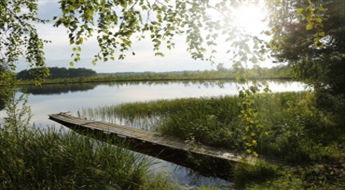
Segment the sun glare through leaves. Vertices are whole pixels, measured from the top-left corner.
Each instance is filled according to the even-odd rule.
[[[247,3],[245,4],[240,6],[235,9],[235,22],[247,32],[254,34],[257,34],[261,32],[265,27],[265,23],[262,21],[265,15],[265,14],[262,7],[259,3]]]

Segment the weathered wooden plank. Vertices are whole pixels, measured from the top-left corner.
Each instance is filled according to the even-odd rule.
[[[228,150],[221,148],[208,146],[204,145],[196,147],[191,148],[187,143],[180,139],[175,137],[162,135],[158,133],[128,127],[99,121],[93,121],[79,118],[63,113],[55,114],[48,115],[50,119],[60,123],[69,127],[77,126],[86,129],[96,130],[126,138],[134,140],[136,143],[140,143],[144,142],[152,146],[159,146],[177,151],[181,151],[198,155],[202,155],[235,162],[239,162],[244,161],[248,162],[253,163],[258,159],[252,156],[244,156],[237,152]],[[260,157],[270,163],[278,164],[283,163],[283,160],[271,159],[262,156]]]

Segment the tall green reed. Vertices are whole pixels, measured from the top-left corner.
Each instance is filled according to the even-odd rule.
[[[218,97],[184,98],[169,100],[162,100],[130,103],[96,108],[93,108],[91,112],[102,116],[113,117],[121,117],[128,120],[135,118],[158,118],[156,122],[152,123],[151,128],[163,134],[170,135],[181,138],[188,141],[193,141],[198,143],[238,150],[243,149],[243,145],[242,138],[244,134],[245,124],[241,122],[238,116],[240,111],[239,106],[239,99],[235,96],[220,96]],[[308,134],[313,130],[313,126],[317,125],[318,118],[317,113],[313,105],[313,97],[312,93],[306,92],[286,92],[282,93],[274,93],[259,97],[255,100],[259,113],[258,117],[261,121],[264,129],[262,133],[255,134],[257,139],[258,146],[254,150],[261,154],[287,158],[292,160],[301,159],[309,159],[310,153],[315,149],[306,150],[307,145],[313,145],[312,141],[308,140]]]
[[[0,158],[0,167],[2,171],[0,175],[0,187],[6,189],[104,189],[108,188],[113,189],[132,189],[139,188],[144,182],[144,178],[147,174],[149,167],[152,163],[141,155],[131,152],[120,146],[114,146],[108,143],[97,141],[91,138],[81,136],[73,132],[55,131],[54,129],[50,129],[43,131],[36,129],[32,129],[22,132],[19,139],[14,139],[11,131],[3,130],[0,134]]]

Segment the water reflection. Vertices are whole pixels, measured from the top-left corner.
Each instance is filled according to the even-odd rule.
[[[186,88],[195,86],[199,89],[204,88],[218,88],[223,89],[230,86],[234,87],[238,85],[235,80],[213,80],[209,81],[201,80],[185,80],[183,81],[128,81],[120,82],[86,83],[81,83],[59,84],[47,84],[40,86],[31,85],[23,86],[19,89],[21,93],[24,92],[35,95],[51,95],[55,94],[59,95],[64,93],[77,92],[89,91],[94,89],[98,86],[102,86],[115,87],[118,89],[129,86],[134,87],[145,86],[149,87],[166,86],[182,86]],[[281,87],[287,88],[293,91],[304,90],[304,85],[300,84],[302,83],[286,80],[272,80],[268,82],[270,88],[273,92],[284,91],[286,90]]]
[[[65,93],[76,92],[81,91],[86,91],[94,89],[98,84],[94,83],[71,83],[69,84],[61,84],[45,85],[39,86],[31,85],[23,86],[18,90],[21,92],[30,93],[28,94],[37,95],[54,95],[52,94],[59,95]]]

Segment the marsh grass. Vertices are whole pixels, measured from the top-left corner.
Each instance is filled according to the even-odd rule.
[[[122,110],[116,106],[101,106],[103,107],[88,108],[84,108],[80,110],[79,110],[82,118],[85,118],[93,120],[103,121],[115,124],[128,126],[131,127],[144,130],[151,131],[156,131],[155,126],[160,122],[161,122],[160,116],[149,115],[135,115],[121,112]]]
[[[184,98],[169,100],[162,100],[130,103],[89,109],[88,112],[92,115],[99,117],[103,117],[113,118],[118,117],[130,121],[141,119],[146,122],[146,128],[157,131],[163,134],[175,136],[183,139],[187,141],[193,140],[197,143],[227,148],[234,150],[242,150],[244,146],[242,138],[244,129],[244,125],[238,117],[240,110],[239,99],[235,96],[220,96],[216,97]],[[255,148],[258,153],[271,156],[287,159],[291,161],[304,161],[325,159],[334,149],[334,140],[328,141],[331,138],[325,126],[325,122],[319,122],[327,119],[316,109],[314,95],[309,92],[286,92],[282,93],[275,93],[262,95],[255,100],[255,106],[259,112],[259,118],[264,127],[260,133],[254,134],[259,145]],[[324,142],[320,142],[317,134],[325,133]],[[330,128],[338,128],[340,127],[329,125]],[[85,108],[81,111],[85,112]],[[331,134],[335,134],[336,130]]]
[[[0,130],[0,166],[1,170],[0,177],[0,189],[150,189],[146,187],[152,186],[159,190],[158,186],[152,184],[164,184],[168,187],[175,185],[169,182],[165,179],[152,177],[149,167],[154,163],[142,155],[134,153],[124,148],[125,144],[114,146],[107,142],[109,139],[105,142],[101,142],[85,136],[81,136],[73,132],[57,131],[53,129],[42,130],[25,128],[21,130],[15,136],[14,132],[5,127]]]
[[[187,159],[199,165],[201,170],[209,172],[223,172],[234,179],[234,188],[239,189],[345,189],[344,165],[345,161],[344,145],[345,135],[342,120],[335,116],[317,108],[314,94],[310,92],[285,92],[261,95],[255,99],[255,107],[258,111],[258,117],[264,128],[254,135],[257,141],[255,151],[262,155],[285,159],[293,164],[282,167],[275,166],[262,162],[253,165],[245,164],[236,164],[234,168],[221,163],[221,169],[216,169],[218,164],[206,158],[198,158],[191,156]],[[243,150],[243,132],[246,126],[239,118],[240,107],[238,98],[234,96],[220,96],[218,97],[186,98],[181,99],[140,102],[110,106],[108,108],[109,117],[115,117],[109,113],[129,118],[155,117],[160,119],[152,128],[161,133],[174,136],[184,139],[189,145],[198,145],[203,144],[227,148],[233,150]]]
[[[269,180],[273,180],[278,177],[278,173],[277,166],[272,165],[268,164],[263,161],[259,161],[254,165],[246,163],[238,163],[235,167],[233,172],[235,177],[234,180],[234,184],[235,184],[234,188],[239,189],[243,189],[247,186],[249,186],[253,184],[259,184],[264,183]]]

